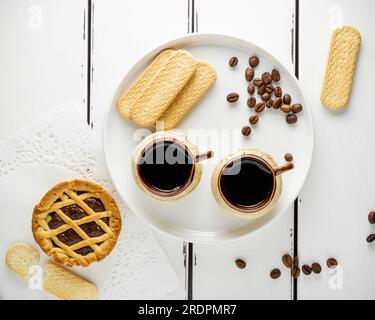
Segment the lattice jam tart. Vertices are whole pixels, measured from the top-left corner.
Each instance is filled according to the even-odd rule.
[[[59,183],[47,192],[38,204],[34,207],[32,222],[32,229],[35,240],[46,254],[53,257],[56,262],[70,266],[86,266],[95,261],[100,261],[109,254],[115,245],[121,229],[121,216],[116,202],[108,192],[98,185],[90,182],[78,180]]]

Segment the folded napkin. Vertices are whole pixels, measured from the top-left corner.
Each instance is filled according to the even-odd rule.
[[[5,141],[0,142],[0,179],[23,167],[33,165],[48,165],[64,167],[76,173],[77,177],[98,183],[108,190],[118,202],[120,208],[123,215],[123,228],[113,254],[115,263],[99,293],[100,299],[157,299],[169,293],[178,287],[177,278],[163,251],[149,227],[145,225],[134,214],[130,212],[119,198],[109,178],[105,163],[101,146],[90,129],[80,111],[81,106],[72,102],[59,106],[40,118]],[[0,288],[0,298],[2,290],[7,288]]]

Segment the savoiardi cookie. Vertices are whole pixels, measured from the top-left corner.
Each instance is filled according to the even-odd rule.
[[[321,93],[321,102],[330,109],[337,110],[343,109],[349,103],[356,64],[360,47],[361,40],[361,36],[358,30],[351,26],[345,26],[338,29],[333,33],[330,46],[328,61],[325,73],[324,81]]]
[[[204,61],[197,61],[197,66],[195,72],[190,80],[159,119],[157,120],[163,122],[164,128],[166,130],[174,129],[178,124],[192,109],[214,84],[216,80],[216,71],[210,64]]]

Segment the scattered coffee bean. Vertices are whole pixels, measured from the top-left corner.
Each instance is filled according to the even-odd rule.
[[[274,92],[276,97],[280,97],[281,99],[282,95],[282,91],[281,87],[277,86],[276,88],[275,86]]]
[[[326,263],[328,267],[329,268],[331,269],[335,269],[338,265],[338,263],[336,259],[334,258],[329,258]]]
[[[274,86],[270,84],[271,85],[266,85],[266,92],[270,94],[272,94],[274,91]]]
[[[285,113],[289,113],[292,112],[292,106],[285,104],[283,104],[280,108],[281,111]]]
[[[256,99],[254,97],[250,97],[247,101],[247,104],[249,108],[254,108],[256,104]]]
[[[254,78],[253,84],[257,87],[259,87],[264,84],[262,79],[258,78],[256,78],[255,80]]]
[[[249,58],[249,65],[254,68],[255,66],[256,68],[259,64],[259,58],[255,56],[253,56]]]
[[[272,270],[270,274],[270,277],[275,280],[276,279],[278,279],[281,275],[281,271],[278,269],[276,268]]]
[[[257,95],[261,95],[265,94],[266,90],[266,86],[264,84],[260,86],[257,93],[259,94]]]
[[[273,99],[269,99],[266,104],[267,109],[268,108],[272,108],[273,106]]]
[[[245,72],[245,77],[248,82],[252,81],[254,78],[254,69],[250,67],[248,67]]]
[[[279,97],[275,99],[273,103],[273,108],[275,109],[279,109],[282,105],[283,103],[281,98]]]
[[[368,216],[368,220],[370,224],[375,224],[375,212],[370,212]]]
[[[249,118],[249,123],[252,125],[256,125],[259,121],[259,117],[258,115],[254,115]]]
[[[242,134],[245,136],[250,136],[251,132],[251,128],[248,126],[246,126],[242,128]]]
[[[281,111],[283,111],[285,113],[292,113],[293,110],[291,105],[289,105],[283,104],[281,108],[280,107]]]
[[[301,112],[303,108],[304,107],[300,104],[294,104],[292,107],[292,112],[296,114]]]
[[[265,109],[265,103],[263,102],[256,104],[255,108],[255,112],[260,113],[264,111]]]
[[[270,100],[271,96],[269,93],[264,93],[261,98],[264,102],[268,102]]]
[[[229,61],[229,65],[230,67],[234,67],[237,66],[238,62],[238,58],[236,57],[231,57]]]
[[[293,267],[292,272],[292,277],[296,279],[300,276],[301,270],[298,266],[294,266],[296,267]]]
[[[292,103],[291,102],[292,100],[290,95],[289,94],[285,94],[283,97],[283,103],[288,105]]]
[[[227,101],[230,103],[234,103],[238,101],[239,99],[239,94],[235,93],[231,93],[227,95]]]
[[[284,159],[288,162],[293,162],[293,155],[289,153],[288,153],[284,155]]]
[[[285,267],[290,268],[293,266],[293,258],[288,254],[287,254],[282,257],[282,261],[285,266]]]
[[[268,72],[266,72],[262,74],[262,78],[263,82],[267,85],[270,85],[272,82],[272,77],[270,73]]]
[[[375,240],[375,234],[372,234],[370,235],[366,238],[366,240],[368,243],[373,243]]]
[[[247,89],[248,93],[251,95],[253,95],[255,92],[255,87],[253,85],[249,85]]]
[[[311,267],[307,265],[303,265],[302,268],[302,272],[306,275],[310,275],[312,273],[312,269]]]
[[[279,71],[275,69],[273,69],[272,72],[272,80],[275,82],[279,82],[281,80],[281,76]]]
[[[242,269],[246,268],[246,263],[245,261],[241,259],[237,259],[235,262],[236,266],[240,269]]]
[[[293,114],[290,114],[286,116],[286,122],[289,124],[295,124],[298,120],[297,116]]]
[[[313,263],[312,266],[312,271],[316,274],[320,274],[322,270],[322,268],[320,264],[318,263]]]

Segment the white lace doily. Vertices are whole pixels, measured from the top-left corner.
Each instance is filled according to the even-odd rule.
[[[117,200],[123,215],[123,228],[116,247],[115,265],[99,293],[100,299],[157,299],[177,288],[178,284],[177,278],[166,257],[149,227],[145,226],[135,215],[128,211],[124,204],[119,198],[108,176],[101,147],[86,123],[83,116],[79,111],[80,106],[73,103],[68,103],[56,108],[7,140],[0,142],[0,179],[22,167],[33,165],[52,165],[64,167],[77,173],[81,178],[96,182],[108,190]]]

